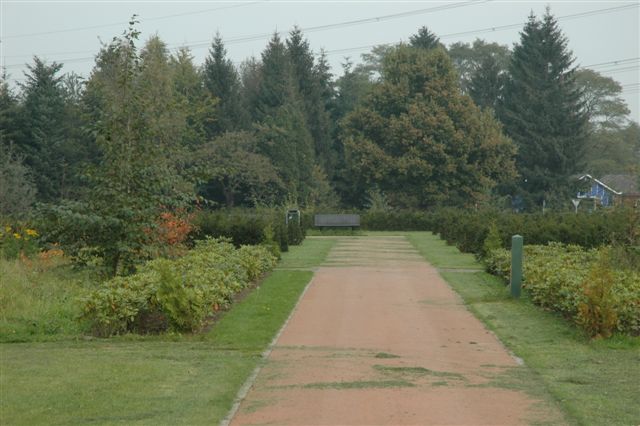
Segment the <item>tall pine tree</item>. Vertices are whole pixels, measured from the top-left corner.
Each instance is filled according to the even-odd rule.
[[[260,68],[258,86],[254,96],[253,114],[258,136],[258,145],[260,152],[270,158],[287,188],[291,197],[296,197],[301,203],[306,197],[306,191],[309,186],[314,162],[314,141],[308,128],[304,105],[299,90],[290,55],[285,45],[275,32],[262,55],[262,63]]]
[[[53,201],[59,199],[64,191],[64,183],[68,170],[69,160],[64,156],[66,142],[65,125],[65,96],[63,86],[63,76],[59,75],[62,65],[55,62],[49,65],[39,58],[35,56],[33,65],[29,65],[25,83],[20,84],[23,94],[23,100],[20,112],[21,126],[23,130],[23,137],[15,141],[19,152],[24,156],[26,165],[33,170],[39,197],[41,201]]]
[[[323,168],[328,169],[330,164],[331,134],[330,114],[327,110],[327,100],[330,76],[326,61],[316,64],[308,42],[304,37],[300,29],[296,27],[291,32],[286,42],[287,50],[292,67],[292,77],[304,109],[307,126],[314,141],[315,155],[317,160],[322,164]]]
[[[216,120],[211,122],[208,126],[210,137],[218,135],[226,131],[233,131],[245,127],[246,122],[244,113],[240,103],[240,79],[237,71],[232,61],[227,58],[227,53],[221,36],[217,34],[214,40],[208,56],[205,60],[203,71],[205,87],[211,95],[215,96],[218,100],[218,114]]]
[[[518,148],[516,164],[520,174],[519,187],[529,202],[537,204],[545,200],[556,199],[566,201],[569,195],[569,176],[581,170],[587,132],[588,117],[584,110],[580,92],[575,83],[574,58],[568,48],[568,41],[559,28],[556,20],[548,10],[540,21],[532,13],[522,32],[520,43],[515,46],[509,69],[510,76],[506,82],[502,100],[498,107],[499,117],[504,124],[506,133],[513,139]]]

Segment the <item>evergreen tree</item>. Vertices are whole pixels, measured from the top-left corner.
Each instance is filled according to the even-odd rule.
[[[13,146],[8,142],[5,146],[5,141],[3,138],[0,147],[0,216],[21,219],[28,213],[35,200],[36,190],[30,170],[23,163],[23,158],[17,155],[14,151]]]
[[[173,77],[174,91],[178,101],[185,112],[187,125],[185,131],[183,144],[188,149],[201,144],[206,141],[212,127],[216,125],[215,121],[216,117],[217,100],[209,91],[204,89],[203,77],[193,61],[193,57],[188,48],[181,48],[170,59],[170,66]]]
[[[260,68],[260,77],[253,110],[254,121],[261,121],[270,116],[281,107],[298,99],[293,79],[291,62],[286,47],[282,42],[277,33],[274,33],[266,48],[262,53],[262,62]]]
[[[490,108],[495,110],[500,96],[503,89],[505,76],[498,60],[493,56],[489,55],[482,60],[476,69],[472,72],[468,87],[468,93],[477,105],[483,108]]]
[[[23,138],[23,129],[19,120],[20,106],[17,98],[9,86],[6,73],[4,71],[0,76],[0,142],[3,147],[7,148]]]
[[[204,84],[209,93],[218,99],[218,113],[216,119],[209,126],[209,136],[215,136],[227,131],[239,130],[245,126],[245,118],[243,110],[240,103],[240,81],[238,73],[232,61],[227,58],[227,52],[219,32],[215,37],[203,68]]]
[[[298,89],[298,76],[294,73],[291,57],[286,47],[275,32],[262,55],[254,107],[255,127],[258,134],[258,143],[259,151],[268,157],[276,168],[280,177],[288,189],[290,196],[295,197],[298,202],[303,202],[310,184],[315,155],[313,138],[308,127],[305,105]]]
[[[425,25],[418,30],[417,34],[410,36],[410,46],[416,48],[428,50],[444,46],[440,42],[440,40],[435,33],[431,32]]]
[[[40,201],[53,201],[59,199],[64,191],[65,176],[68,175],[69,160],[64,154],[67,141],[65,125],[65,96],[63,86],[63,76],[59,75],[62,65],[57,63],[47,64],[38,57],[34,57],[34,65],[28,65],[28,70],[25,74],[26,82],[20,84],[23,100],[20,112],[20,126],[23,130],[23,137],[15,141],[18,152],[24,156],[25,164],[32,169]]]
[[[540,21],[532,13],[521,34],[520,43],[515,46],[509,69],[510,76],[506,83],[502,100],[498,108],[500,120],[504,123],[506,132],[518,146],[517,167],[521,177],[519,186],[529,199],[531,207],[551,198],[565,199],[569,194],[569,176],[581,171],[587,128],[588,117],[584,110],[580,92],[575,83],[575,71],[572,54],[567,47],[568,41],[559,28],[549,9]]]
[[[258,120],[257,113],[257,108],[258,98],[261,86],[262,75],[261,74],[261,64],[254,56],[242,62],[240,66],[241,94],[241,105],[243,109],[247,114],[250,122],[254,122]]]
[[[306,124],[313,138],[316,158],[327,170],[331,162],[331,134],[330,117],[327,108],[330,77],[326,60],[321,63],[315,64],[313,55],[310,50],[308,41],[304,39],[301,30],[296,27],[291,32],[286,42],[287,50],[292,66],[292,77],[305,111]]]

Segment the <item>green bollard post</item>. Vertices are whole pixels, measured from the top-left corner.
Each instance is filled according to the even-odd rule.
[[[512,236],[511,259],[511,275],[510,284],[511,294],[513,298],[519,298],[521,293],[523,261],[523,237],[519,235]]]

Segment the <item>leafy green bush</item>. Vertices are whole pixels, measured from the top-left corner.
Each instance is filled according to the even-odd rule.
[[[127,332],[141,332],[160,331],[168,328],[178,331],[195,331],[202,327],[212,312],[229,307],[234,295],[274,267],[277,259],[263,246],[243,246],[237,249],[226,239],[207,239],[196,243],[196,247],[186,255],[176,260],[157,259],[147,263],[134,275],[114,278],[84,298],[83,318],[89,321],[95,334],[105,336]]]
[[[0,257],[7,259],[14,259],[22,255],[30,257],[38,253],[39,249],[38,238],[39,236],[37,231],[23,224],[2,224],[0,221]]]
[[[640,272],[613,267],[609,259],[604,263],[600,258],[607,255],[609,248],[587,249],[574,245],[565,245],[558,243],[552,243],[547,246],[529,245],[524,247],[523,284],[532,298],[533,302],[543,307],[560,313],[574,321],[592,335],[606,335],[614,329],[620,332],[636,335],[640,334]],[[492,250],[485,259],[488,270],[509,280],[510,270],[510,254],[507,249]]]
[[[493,244],[499,243],[502,248],[509,248],[511,236],[517,234],[522,235],[526,244],[546,244],[550,242],[558,242],[590,248],[628,239],[639,213],[632,210],[616,209],[587,214],[562,213],[526,214],[507,213],[494,210],[473,211],[449,208],[443,208],[430,211],[378,211],[366,212],[361,215],[362,230],[412,231],[430,231],[436,233],[450,244],[455,245],[462,251],[481,254],[491,226],[495,225],[496,235],[492,236]]]
[[[281,251],[287,251],[289,245],[299,245],[305,238],[305,227],[300,225],[292,226],[286,226],[284,219],[284,214],[276,210],[254,210],[233,209],[229,210],[201,211],[195,217],[195,229],[192,235],[192,239],[201,239],[207,237],[217,238],[222,237],[230,238],[237,247],[244,245],[255,245],[269,242],[266,234],[271,233],[272,240],[278,243]],[[270,231],[265,232],[266,227],[270,227]]]

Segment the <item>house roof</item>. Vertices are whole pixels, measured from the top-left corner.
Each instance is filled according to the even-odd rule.
[[[584,176],[579,177],[579,180],[583,180],[587,178],[594,181],[613,193],[617,195],[621,195],[623,193],[620,191],[618,191],[614,189],[605,183],[600,180],[595,178],[588,174],[582,175]]]
[[[632,175],[612,174],[608,175],[602,176],[599,180],[607,186],[616,190],[616,192],[620,192],[626,194],[640,193],[640,188],[638,184],[638,178]]]

